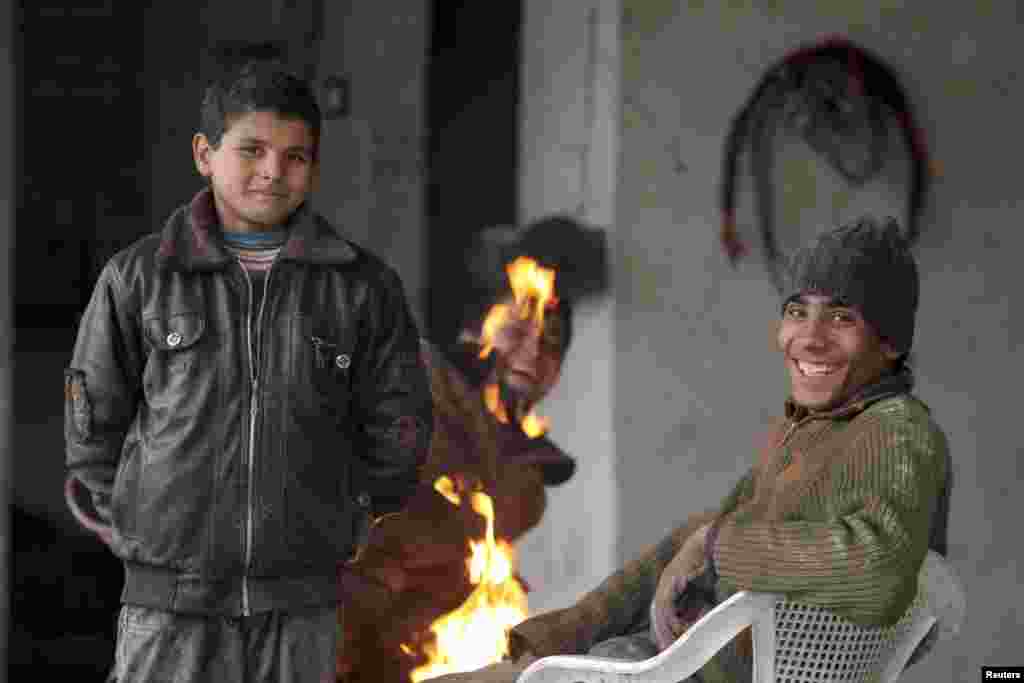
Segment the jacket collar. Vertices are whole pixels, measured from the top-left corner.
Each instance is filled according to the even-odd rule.
[[[169,219],[162,232],[157,257],[160,262],[169,267],[187,271],[221,269],[235,259],[221,241],[219,220],[210,188],[206,188],[197,193],[189,205],[180,209]],[[279,255],[282,260],[321,264],[341,264],[353,261],[357,255],[355,249],[305,203],[296,210],[286,226],[289,236]]]
[[[913,385],[913,377],[907,369],[883,376],[875,383],[864,387],[840,406],[826,411],[812,411],[805,407],[797,404],[791,398],[787,399],[785,406],[785,416],[792,421],[798,421],[810,416],[818,418],[832,419],[846,417],[861,412],[873,403],[895,395],[909,393]]]

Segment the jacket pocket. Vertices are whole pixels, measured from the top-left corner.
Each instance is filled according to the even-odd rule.
[[[144,334],[151,350],[146,363],[143,376],[143,386],[147,404],[152,408],[160,408],[178,404],[187,391],[190,377],[194,376],[198,366],[200,342],[203,338],[206,326],[205,317],[200,313],[186,312],[167,316],[150,317],[143,321]]]
[[[346,420],[350,414],[354,365],[353,349],[340,334],[321,329],[310,319],[301,319],[295,340],[296,352],[295,384],[293,388],[298,396],[301,410],[308,418],[329,420],[333,428],[337,428],[337,422]]]

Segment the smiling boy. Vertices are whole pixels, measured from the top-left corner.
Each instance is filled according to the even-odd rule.
[[[344,238],[310,208],[308,198],[317,180],[320,112],[310,86],[271,63],[255,63],[208,88],[193,148],[195,165],[209,185],[170,217],[162,231],[145,237],[112,258],[102,272],[80,326],[65,389],[67,468],[90,492],[110,548],[125,564],[125,579],[113,681],[321,682],[334,680],[338,564],[352,557],[366,519],[401,510],[413,493],[431,436],[433,418],[427,375],[418,361],[419,335],[397,274],[376,257]]]

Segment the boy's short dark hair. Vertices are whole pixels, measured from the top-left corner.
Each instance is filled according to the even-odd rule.
[[[201,107],[200,131],[214,148],[218,147],[233,118],[257,111],[270,111],[284,118],[300,119],[308,125],[318,148],[321,128],[321,111],[314,91],[308,83],[290,71],[279,60],[252,60],[214,80],[205,91]]]

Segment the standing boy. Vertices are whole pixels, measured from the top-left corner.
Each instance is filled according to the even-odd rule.
[[[334,679],[338,564],[350,558],[366,519],[401,509],[414,490],[430,438],[433,420],[428,379],[418,360],[419,336],[396,273],[371,254],[339,236],[306,202],[316,182],[320,111],[310,86],[270,63],[252,64],[208,89],[202,105],[201,129],[193,139],[194,160],[209,186],[173,214],[163,228],[113,257],[103,270],[83,319],[65,384],[67,457],[69,472],[90,490],[99,517],[109,525],[108,544],[126,565],[114,676],[118,682],[166,681],[321,681]]]

